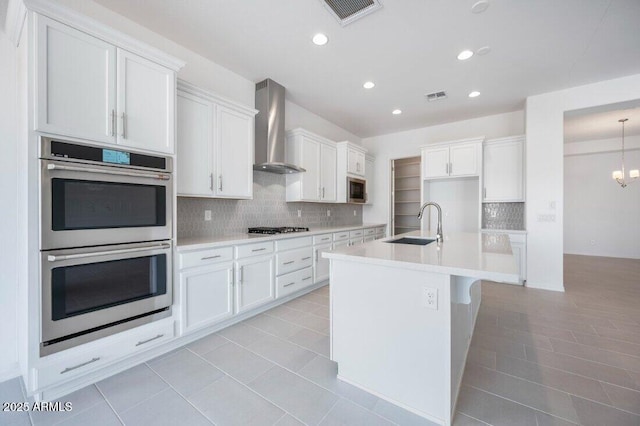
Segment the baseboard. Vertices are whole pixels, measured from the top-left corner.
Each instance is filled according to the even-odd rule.
[[[528,279],[525,284],[525,287],[530,288],[546,290],[559,292],[563,292],[565,291],[563,283],[546,283],[533,281]]]

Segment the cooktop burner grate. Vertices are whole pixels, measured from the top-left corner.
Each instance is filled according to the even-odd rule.
[[[277,234],[299,232],[305,232],[310,230],[306,227],[253,227],[248,229],[248,233],[253,234]]]

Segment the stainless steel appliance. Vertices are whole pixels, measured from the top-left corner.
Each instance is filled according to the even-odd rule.
[[[351,177],[347,177],[347,183],[346,181],[347,189],[347,203],[366,203],[367,199],[366,192],[366,181],[362,179],[359,179]]]
[[[171,157],[149,155],[49,138],[41,138],[41,183],[40,187],[41,213],[41,339],[40,352],[43,356],[172,315],[172,235],[173,189]]]
[[[309,231],[309,228],[305,227],[252,227],[248,229],[248,233],[253,234],[266,234],[266,235],[287,233],[302,232]]]
[[[41,156],[41,250],[172,239],[172,159],[168,157],[159,157],[50,139],[42,137]]]
[[[172,302],[172,245],[170,241],[141,243],[46,251],[41,251],[42,285],[42,335],[41,354],[45,355],[171,315],[170,306]]]

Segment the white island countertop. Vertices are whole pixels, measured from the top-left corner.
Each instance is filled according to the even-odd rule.
[[[427,231],[415,231],[350,247],[343,247],[323,253],[323,257],[338,260],[347,260],[371,264],[400,267],[408,269],[447,274],[508,283],[517,283],[519,279],[517,267],[511,248],[508,235],[503,233],[469,232],[445,233],[444,240],[441,244],[434,242],[424,246],[393,243],[386,242],[404,237],[418,237],[435,239],[435,234]]]

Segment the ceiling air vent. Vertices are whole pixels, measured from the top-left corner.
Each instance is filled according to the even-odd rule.
[[[425,94],[426,99],[431,102],[433,101],[442,100],[447,98],[447,95],[445,91],[438,91],[440,92],[435,92],[427,94]]]
[[[379,0],[320,0],[338,21],[342,25],[344,26],[373,12],[383,7]]]

